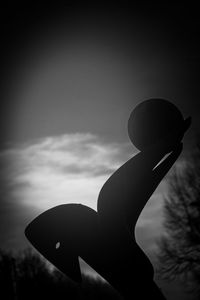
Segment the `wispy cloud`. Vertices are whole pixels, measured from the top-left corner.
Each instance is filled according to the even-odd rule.
[[[5,184],[15,191],[16,200],[25,205],[37,207],[39,209],[46,209],[59,203],[80,202],[89,206],[95,208],[98,194],[100,187],[114,170],[130,157],[127,151],[127,145],[113,143],[109,144],[103,143],[96,136],[89,134],[68,134],[63,136],[51,137],[36,141],[37,142],[6,150],[0,154],[0,158],[4,166],[4,172],[1,177]]]
[[[98,137],[89,133],[83,134],[67,134],[59,136],[54,136],[41,139],[5,150],[0,153],[1,174],[0,178],[1,182],[1,205],[0,210],[1,224],[1,246],[12,247],[24,246],[26,242],[23,233],[25,226],[35,217],[40,213],[53,206],[65,203],[81,203],[96,209],[98,194],[102,186],[111,174],[134,154],[131,150],[130,145],[115,143],[108,143],[102,140]],[[139,220],[137,226],[137,232],[138,240],[142,247],[149,253],[154,249],[155,239],[160,233],[159,227],[161,221],[162,197],[161,193],[163,188],[161,187],[148,203]]]
[[[0,201],[1,231],[2,235],[1,244],[5,243],[11,245],[13,241],[19,245],[22,240],[23,230],[27,223],[38,214],[53,206],[63,203],[81,203],[96,209],[98,193],[109,175],[131,156],[127,144],[106,143],[96,136],[88,133],[82,134],[76,134],[68,134],[44,138],[28,143],[10,148],[5,150],[0,153],[0,163],[1,167],[0,174],[1,196]],[[21,233],[18,237],[18,243],[16,235],[21,229]]]

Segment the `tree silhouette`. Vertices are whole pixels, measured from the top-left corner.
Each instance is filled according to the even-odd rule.
[[[11,253],[0,250],[0,294],[2,295],[6,295],[6,299],[17,299],[17,289],[16,284],[17,284],[16,280],[15,271],[15,259],[12,255]]]
[[[43,259],[41,255],[31,249],[27,249],[21,252],[13,254],[12,252],[2,251],[0,248],[0,297],[1,299],[3,294],[5,300],[17,300],[54,299],[65,300],[63,299],[74,300],[116,300],[121,298],[117,292],[106,282],[99,278],[93,278],[89,276],[83,275],[83,281],[81,285],[76,285],[57,269],[55,268],[51,268],[46,264],[46,260]]]
[[[163,278],[172,279],[178,278],[187,283],[188,292],[194,291],[199,300],[200,298],[200,138],[196,139],[194,149],[186,159],[176,166],[168,179],[168,195],[165,199],[164,206],[164,225],[166,234],[159,242],[160,249],[159,260],[160,263],[159,272]]]

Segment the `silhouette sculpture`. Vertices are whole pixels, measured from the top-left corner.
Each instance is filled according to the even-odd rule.
[[[82,258],[117,290],[124,299],[134,299],[138,296],[141,300],[150,297],[154,299],[164,299],[163,295],[153,280],[154,270],[150,261],[136,242],[134,233],[135,225],[144,206],[160,182],[179,156],[182,150],[182,139],[191,122],[190,118],[184,120],[179,110],[171,102],[161,99],[150,99],[139,104],[131,114],[128,124],[128,128],[130,139],[141,151],[123,165],[106,181],[99,194],[97,212],[86,206],[79,204],[70,204],[60,205],[46,211],[32,221],[25,230],[25,235],[36,249],[47,259],[65,274],[77,283],[81,283],[81,275],[78,257]]]

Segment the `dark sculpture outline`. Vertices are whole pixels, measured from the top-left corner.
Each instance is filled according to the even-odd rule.
[[[125,299],[133,299],[135,295],[139,295],[141,299],[150,296],[154,299],[164,299],[163,295],[153,280],[154,270],[150,261],[136,242],[134,232],[135,226],[140,214],[146,203],[157,187],[160,182],[174,163],[182,151],[182,145],[181,141],[185,132],[189,127],[191,122],[191,118],[186,118],[180,126],[156,143],[140,152],[129,160],[116,171],[106,182],[103,186],[99,194],[97,212],[90,208],[80,204],[66,204],[60,205],[46,211],[37,217],[26,227],[25,232],[26,237],[38,251],[61,271],[74,281],[81,284],[81,272],[78,257],[80,257],[84,260],[115,288]]]

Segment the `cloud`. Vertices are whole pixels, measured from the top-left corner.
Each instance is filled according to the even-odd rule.
[[[82,203],[96,210],[98,194],[102,186],[109,177],[116,169],[130,158],[134,154],[127,144],[113,143],[107,143],[97,136],[89,133],[84,134],[75,133],[77,134],[68,134],[43,138],[7,149],[0,153],[0,158],[1,172],[0,176],[1,190],[0,207],[1,229],[0,228],[1,238],[0,247],[20,248],[28,245],[23,233],[26,225],[40,213],[56,205],[68,203]],[[139,219],[136,231],[138,242],[149,256],[155,248],[155,241],[162,231],[161,227],[162,193],[165,189],[165,185],[161,185],[156,192],[148,202]]]
[[[0,182],[1,188],[0,195],[1,241],[1,245],[18,247],[20,243],[24,244],[23,232],[26,224],[32,220],[35,216],[49,208],[60,204],[73,202],[84,204],[96,209],[98,194],[102,186],[109,176],[122,164],[130,157],[130,152],[126,144],[106,143],[96,136],[89,133],[83,134],[75,133],[77,134],[67,134],[59,136],[48,137],[6,149],[0,153]]]

